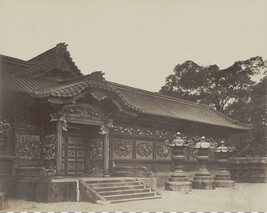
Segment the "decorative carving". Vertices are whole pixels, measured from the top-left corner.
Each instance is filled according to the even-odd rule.
[[[107,98],[108,98],[107,94],[102,91],[96,90],[92,91],[89,93],[93,96],[92,97],[99,101],[103,100]]]
[[[162,158],[168,158],[166,157],[170,156],[170,147],[165,144],[158,144],[157,147],[157,154]]]
[[[153,136],[153,130],[148,128],[140,128],[140,127],[136,129],[136,133],[137,135],[148,136]]]
[[[17,148],[17,157],[21,159],[25,159],[29,160],[36,159],[40,159],[41,147],[40,136],[38,135],[32,135],[16,134]]]
[[[54,160],[55,158],[55,147],[56,139],[56,135],[52,134],[53,135],[46,135],[44,139],[43,148],[44,160]]]
[[[100,139],[102,138],[98,138],[96,139],[92,139],[89,144],[89,160],[93,160],[94,161],[99,160],[103,160],[103,140]]]
[[[160,129],[162,130],[157,130],[155,131],[155,135],[160,138],[170,138],[171,136],[171,131],[167,130],[166,130]]]
[[[11,126],[7,123],[3,123],[5,122],[0,121],[0,148],[5,148],[7,144],[8,136],[8,134],[7,134],[10,127]]]
[[[113,130],[115,134],[116,133],[123,134],[131,135],[133,134],[133,130],[135,130],[131,127],[127,127],[118,125],[115,125]]]
[[[52,135],[47,135],[44,137],[43,146],[43,156],[45,167],[45,168],[54,169],[56,168],[55,156],[56,142],[56,135],[54,134],[50,134]],[[64,152],[63,153],[64,155]]]
[[[108,129],[114,128],[113,121],[112,120],[108,120],[108,122],[104,123],[106,124],[101,125],[99,134],[103,135],[107,134]]]
[[[76,105],[70,104],[72,105],[68,105],[63,108],[62,113],[77,114],[75,115],[84,116],[98,118],[104,118],[105,116],[100,112],[91,107],[86,104],[82,104]]]
[[[132,147],[131,142],[123,141],[117,141],[114,145],[114,151],[117,155],[121,157],[122,156],[124,156],[125,157],[131,153]]]
[[[151,155],[152,153],[153,148],[152,147],[150,144],[146,143],[139,143],[137,146],[137,154],[141,156],[142,157],[147,157]]]
[[[50,122],[58,121],[62,121],[63,122],[62,129],[65,131],[67,131],[67,121],[65,117],[61,116],[59,115],[61,114],[53,113],[51,114],[50,115],[51,119]]]

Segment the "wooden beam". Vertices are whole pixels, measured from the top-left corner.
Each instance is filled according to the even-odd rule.
[[[56,175],[61,176],[62,174],[62,138],[63,140],[62,136],[62,132],[63,122],[59,120],[57,121],[56,132]]]
[[[110,142],[109,140],[110,136],[109,138],[109,130],[107,127],[106,133],[104,137],[104,154],[103,156],[104,160],[103,158],[104,162],[104,172],[103,170],[104,176],[109,176],[109,158],[110,160],[109,153]]]

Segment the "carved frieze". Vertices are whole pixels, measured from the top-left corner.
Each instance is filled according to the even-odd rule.
[[[118,124],[114,125],[113,132],[118,134],[122,134],[131,135],[133,134],[134,128],[129,126],[125,126],[117,125]]]
[[[86,104],[81,104],[77,105],[77,104],[75,105],[71,104],[73,105],[68,105],[64,107],[61,113],[72,114],[77,115],[83,117],[101,118],[103,118],[105,117],[104,114],[98,111],[90,106]]]
[[[157,147],[157,155],[161,158],[165,158],[165,159],[169,157],[171,153],[170,147],[165,144],[158,144]]]
[[[146,136],[153,136],[153,129],[147,128],[138,127],[137,129],[136,127],[136,133],[137,135]]]
[[[152,155],[153,147],[148,143],[139,143],[136,148],[137,148],[136,150],[137,154],[141,156],[141,157],[145,157],[146,158]]]
[[[121,157],[125,157],[129,155],[131,153],[132,149],[132,145],[130,141],[116,141],[114,144],[114,151],[117,155]]]
[[[40,135],[30,135],[20,134],[16,134],[17,153],[17,157],[21,159],[31,160],[36,159],[40,159],[41,149]]]
[[[158,129],[156,130],[155,131],[155,136],[159,138],[170,138],[171,136],[171,131],[170,130],[162,129]]]

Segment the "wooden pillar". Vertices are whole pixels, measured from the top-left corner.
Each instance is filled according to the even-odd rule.
[[[109,143],[110,145],[109,138],[109,129],[107,129],[106,134],[104,136],[104,148],[103,146],[104,150],[103,156],[104,164],[104,172],[103,170],[104,176],[108,177],[109,175]]]
[[[62,132],[63,122],[60,120],[57,121],[56,130],[56,175],[61,176],[62,174]]]

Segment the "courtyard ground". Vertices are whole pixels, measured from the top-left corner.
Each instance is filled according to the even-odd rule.
[[[107,211],[140,211],[180,211],[247,211],[267,211],[267,184],[259,183],[235,183],[235,189],[230,189],[218,188],[214,190],[193,190],[187,194],[184,192],[175,192],[163,190],[157,190],[163,195],[161,199],[138,201],[125,203],[102,205],[85,202],[73,202],[51,203],[40,203],[28,201],[12,199],[9,199],[9,208],[4,211],[26,211],[30,212],[37,211],[65,211],[63,212],[78,211],[85,212],[92,211],[96,212]]]

